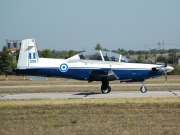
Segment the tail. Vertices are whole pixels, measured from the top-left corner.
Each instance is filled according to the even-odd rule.
[[[37,46],[35,42],[35,39],[24,39],[26,40],[22,40],[22,43],[20,49],[18,61],[17,67],[35,66],[39,65],[38,64],[39,58],[37,48]]]

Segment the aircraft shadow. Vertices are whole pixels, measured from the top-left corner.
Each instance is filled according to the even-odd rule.
[[[92,95],[103,94],[100,92],[85,92],[81,93],[81,92],[73,95],[84,95],[84,97],[86,97],[90,95]]]

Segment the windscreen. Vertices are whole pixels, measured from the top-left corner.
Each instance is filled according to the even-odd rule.
[[[93,50],[95,51],[85,52],[79,53],[79,57],[80,59],[89,60],[97,60],[104,61],[102,60],[107,61],[122,62],[129,62],[130,60],[124,56],[123,55],[111,52],[105,51]]]

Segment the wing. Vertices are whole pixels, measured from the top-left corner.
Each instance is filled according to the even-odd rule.
[[[107,78],[107,81],[110,81],[119,79],[115,73],[111,70],[92,70],[89,77],[89,82],[96,81],[102,81],[103,78]]]

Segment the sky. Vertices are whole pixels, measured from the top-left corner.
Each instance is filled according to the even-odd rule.
[[[180,49],[180,0],[0,0],[0,49],[6,44],[5,39],[12,40],[20,40],[34,38],[36,41],[39,50],[49,49],[52,50],[54,49],[59,51],[64,50],[93,50],[98,43],[104,48],[111,50],[117,50],[118,48],[122,48],[126,50],[146,50],[158,48],[158,42],[164,42],[164,49],[176,48]]]

